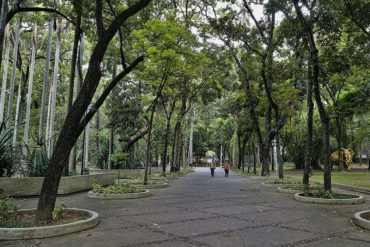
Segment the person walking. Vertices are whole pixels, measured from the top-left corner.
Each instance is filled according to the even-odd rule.
[[[216,168],[216,163],[214,159],[215,158],[213,158],[210,164],[211,176],[214,177],[214,172]]]
[[[229,173],[230,165],[228,160],[225,160],[224,166],[225,176],[226,177],[228,177]]]

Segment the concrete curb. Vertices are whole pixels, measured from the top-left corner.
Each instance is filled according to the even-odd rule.
[[[254,180],[259,180],[274,179],[274,180],[277,179],[279,178],[276,176],[250,176],[249,179]]]
[[[34,239],[61,236],[82,231],[92,228],[98,225],[100,220],[98,213],[89,210],[73,208],[67,208],[68,211],[75,211],[88,213],[90,217],[88,219],[66,224],[48,226],[38,227],[12,228],[0,228],[0,240],[5,240]],[[33,211],[37,209],[24,209],[18,211]]]
[[[263,182],[262,181],[261,186],[271,188],[277,188],[278,184],[274,184]]]
[[[277,190],[277,192],[289,194],[293,194],[302,193],[302,191],[300,190],[296,190],[282,187],[278,187]]]
[[[368,214],[370,217],[370,210],[365,210],[367,211],[363,211],[355,213],[354,218],[354,223],[359,226],[365,229],[370,230],[370,221],[364,218],[363,217],[364,214]]]
[[[134,185],[137,186],[139,188],[147,189],[151,189],[164,188],[169,186],[169,184],[167,183],[159,183],[155,184],[150,184],[144,185],[142,184],[138,185]]]
[[[92,191],[89,191],[88,193],[88,197],[94,199],[103,199],[107,200],[122,199],[133,199],[145,197],[150,196],[150,191],[148,190],[143,191],[145,192],[134,193],[116,194],[112,194],[96,193]]]
[[[317,198],[301,196],[302,193],[296,193],[294,196],[295,199],[299,201],[311,203],[324,204],[346,205],[356,204],[360,204],[365,202],[365,201],[364,197],[360,195],[355,195],[358,196],[357,198],[347,199],[331,199]],[[354,195],[355,194],[348,194],[350,195]]]

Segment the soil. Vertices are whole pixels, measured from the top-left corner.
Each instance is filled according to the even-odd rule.
[[[58,225],[76,222],[80,220],[84,220],[89,218],[89,214],[82,212],[71,211],[67,210],[63,218],[47,223],[40,224],[36,224],[35,219],[36,211],[29,211],[25,212],[19,211],[13,214],[9,217],[5,219],[6,218],[0,218],[0,227],[28,227],[47,226]]]
[[[370,212],[365,213],[361,214],[361,217],[369,221],[370,221]]]
[[[351,199],[358,198],[358,196],[356,195],[344,194],[340,194],[336,193],[331,196],[334,196],[330,198],[324,195],[325,194],[311,193],[307,193],[309,194],[301,195],[302,196],[315,198],[332,199]]]

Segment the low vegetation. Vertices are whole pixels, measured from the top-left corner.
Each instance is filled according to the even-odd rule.
[[[132,183],[127,183],[116,185],[110,185],[106,187],[103,187],[102,185],[95,183],[93,185],[93,192],[97,193],[112,194],[120,194],[133,193],[137,193],[145,191],[146,190],[136,187],[137,186],[130,184]]]

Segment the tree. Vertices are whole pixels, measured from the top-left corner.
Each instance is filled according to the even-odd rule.
[[[103,59],[108,46],[110,42],[117,32],[119,27],[129,18],[147,6],[152,1],[148,0],[141,0],[130,6],[121,12],[120,12],[105,29],[102,15],[103,3],[101,0],[97,0],[95,6],[95,18],[98,38],[91,55],[86,75],[81,89],[67,116],[64,121],[62,128],[56,142],[50,161],[48,171],[45,177],[41,191],[38,205],[36,218],[37,222],[46,221],[52,219],[52,214],[55,204],[57,190],[62,173],[68,161],[68,155],[82,130],[84,127],[83,123],[88,122],[95,113],[92,111],[88,112],[84,118],[84,114],[90,104],[100,80],[101,76],[101,69],[100,64]],[[137,64],[144,59],[140,57],[135,61],[115,78],[110,84],[106,90],[96,102],[95,106],[99,108],[116,83],[135,68]]]

